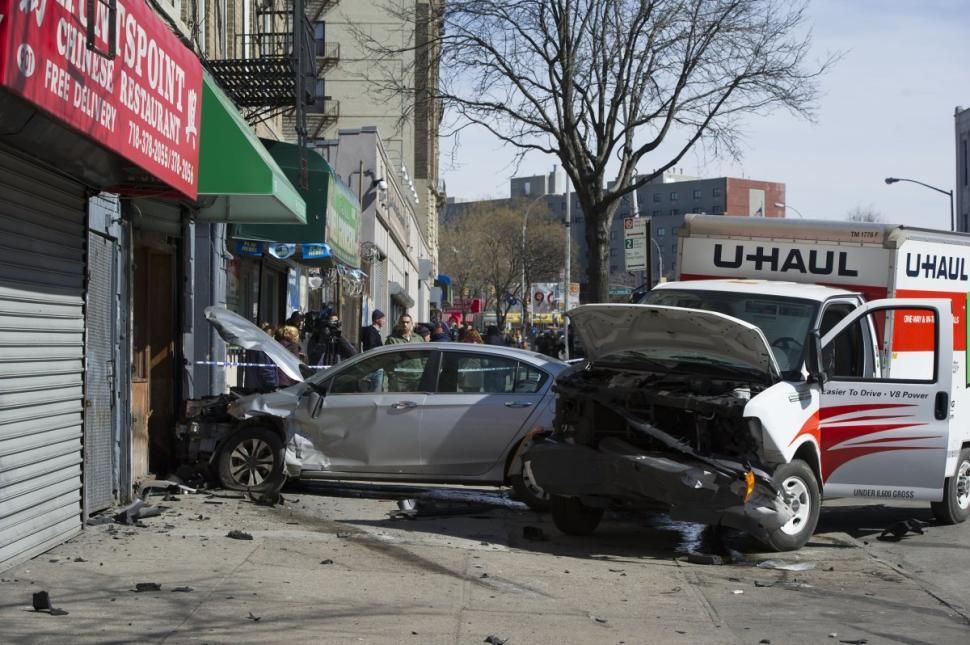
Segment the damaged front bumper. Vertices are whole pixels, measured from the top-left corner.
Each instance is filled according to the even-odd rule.
[[[762,538],[786,524],[793,516],[792,510],[768,474],[730,460],[691,456],[670,451],[646,451],[618,438],[608,437],[601,440],[596,448],[558,441],[555,437],[536,441],[523,458],[529,462],[536,482],[550,494],[581,499],[587,505],[604,507],[615,501],[636,506],[659,502],[666,506],[673,519],[733,527],[747,532],[757,538]]]

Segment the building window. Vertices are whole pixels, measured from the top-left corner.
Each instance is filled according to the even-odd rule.
[[[610,233],[610,241],[614,241],[615,239],[615,231],[611,230]],[[564,260],[563,260],[564,262],[566,261]]]
[[[666,231],[665,227],[658,227],[657,230],[657,235],[663,237],[661,236],[665,236],[666,232]]]
[[[615,265],[610,265],[610,272],[613,273],[617,272],[617,266]]]
[[[661,194],[656,192],[652,194],[652,202],[657,203],[661,201]]]
[[[653,216],[658,217],[661,215],[661,211],[659,210],[654,210],[653,212]]]
[[[679,215],[679,209],[675,208],[673,209],[671,209],[671,215],[675,216]]]
[[[671,246],[671,252],[675,254],[676,254],[677,250],[677,246],[676,243],[672,245]]]
[[[693,195],[692,195],[694,200],[700,200],[702,197],[702,191],[699,189],[694,189],[693,191]]]
[[[670,200],[673,201],[677,201],[678,199],[678,193],[675,191],[671,191],[670,194]]]
[[[715,197],[719,197],[722,195],[722,191],[720,187],[714,187],[712,191],[712,195]]]

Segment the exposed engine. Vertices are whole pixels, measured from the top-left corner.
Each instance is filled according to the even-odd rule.
[[[750,398],[764,389],[763,385],[743,381],[677,374],[592,368],[560,375],[556,386],[559,393],[555,423],[558,432],[577,443],[594,447],[606,436],[618,437],[645,450],[670,450],[671,445],[636,427],[631,418],[656,428],[699,455],[729,457],[745,463],[756,460],[758,446],[743,415],[744,408]]]

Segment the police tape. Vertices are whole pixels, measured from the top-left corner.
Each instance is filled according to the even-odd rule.
[[[230,367],[236,367],[240,366],[245,367],[277,367],[277,365],[273,363],[266,364],[264,363],[237,362],[238,361],[195,361],[195,365],[225,366]],[[325,368],[330,366],[328,365],[308,365],[308,367],[315,368]]]

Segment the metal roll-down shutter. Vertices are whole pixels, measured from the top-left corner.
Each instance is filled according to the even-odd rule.
[[[74,535],[81,528],[82,433],[84,346],[85,197],[82,186],[57,174],[0,150],[0,355],[0,570],[44,551]]]

